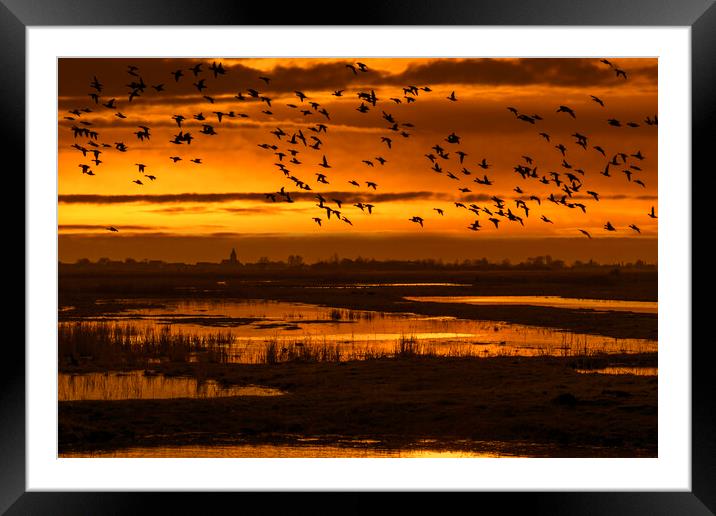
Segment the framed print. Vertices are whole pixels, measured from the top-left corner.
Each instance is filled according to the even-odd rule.
[[[707,159],[705,139],[712,128],[716,10],[709,1],[670,6],[573,3],[480,5],[389,2],[342,25],[331,18],[279,12],[269,20],[252,6],[154,2],[137,10],[89,2],[2,2],[3,65],[7,75],[3,98],[8,148],[26,148],[26,336],[24,353],[8,345],[15,373],[4,377],[3,484],[0,506],[9,513],[134,511],[155,497],[188,513],[214,492],[346,492],[347,512],[365,512],[375,491],[463,492],[541,513],[713,514],[714,445],[707,349],[692,340],[692,168]]]

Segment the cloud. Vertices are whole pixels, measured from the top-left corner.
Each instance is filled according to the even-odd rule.
[[[61,224],[57,226],[59,231],[84,230],[107,230],[108,226],[104,225],[88,224]],[[164,227],[141,225],[124,225],[120,227],[124,230],[149,230],[168,229]]]
[[[137,203],[152,204],[179,203],[225,203],[237,201],[258,201],[271,204],[275,204],[266,197],[266,193],[248,192],[232,192],[228,193],[196,193],[162,194],[109,195],[93,194],[63,194],[58,196],[58,203],[63,204],[86,204],[103,205]],[[453,194],[424,191],[376,193],[343,191],[319,192],[331,204],[333,199],[338,199],[345,203],[435,200],[454,200]],[[462,202],[481,202],[490,201],[494,195],[510,200],[523,197],[500,194],[480,194],[472,193],[461,197]],[[602,199],[624,200],[628,199],[641,200],[657,200],[657,195],[641,195],[633,196],[621,194],[602,195]],[[151,211],[163,213],[202,212],[207,209],[200,207],[170,207]],[[316,201],[317,192],[289,192],[290,197],[297,201]],[[223,211],[246,213],[261,211],[271,211],[275,209],[255,207],[250,208],[240,207],[238,208],[223,208]],[[592,199],[587,195],[579,194],[574,196],[575,199]],[[277,201],[275,208],[280,209],[287,203]]]
[[[58,202],[62,204],[112,204],[143,203],[152,204],[189,202],[202,203],[223,203],[237,201],[254,201],[269,202],[265,193],[247,192],[235,192],[231,193],[196,193],[162,194],[109,195],[93,194],[64,194],[58,196]],[[375,193],[336,191],[334,192],[321,192],[322,196],[328,200],[338,198],[345,202],[383,202],[401,200],[418,200],[447,198],[444,194],[423,191],[415,192],[385,193]],[[290,196],[295,200],[308,201],[316,200],[316,192],[289,192]]]
[[[544,85],[570,87],[577,86],[582,87],[591,85],[618,84],[619,80],[611,68],[594,59],[552,58],[530,58],[528,59],[440,59],[423,63],[410,65],[403,73],[385,77],[386,82],[393,82],[397,84],[431,84],[506,85]],[[656,80],[657,66],[654,62],[653,66],[642,68],[638,77]]]
[[[102,99],[114,98],[125,104],[131,83],[139,79],[126,74],[129,63],[137,65],[148,86],[141,98],[151,98],[152,102],[182,102],[176,95],[191,96],[184,101],[195,102],[205,96],[235,95],[252,87],[264,95],[291,94],[297,90],[305,92],[310,98],[311,92],[327,92],[347,88],[368,89],[383,86],[433,85],[440,84],[499,86],[545,85],[563,87],[631,84],[635,82],[648,82],[656,85],[658,66],[656,60],[645,61],[641,67],[628,69],[630,77],[627,81],[616,77],[614,70],[595,59],[573,58],[540,58],[506,59],[482,58],[453,59],[440,58],[421,60],[396,73],[375,68],[365,73],[353,74],[346,66],[354,61],[346,59],[329,62],[317,59],[315,63],[308,61],[306,66],[278,65],[266,72],[245,64],[226,61],[226,75],[215,78],[207,69],[212,60],[205,60],[204,71],[197,77],[187,70],[199,60],[190,59],[60,59],[59,88],[62,105],[71,99],[92,103],[88,95],[92,90],[89,84],[95,74],[103,84]],[[193,84],[202,77],[208,88],[200,93]],[[186,75],[176,82],[170,72],[181,68]],[[151,84],[164,83],[166,93],[152,91]],[[260,76],[270,76],[269,85],[260,80]]]

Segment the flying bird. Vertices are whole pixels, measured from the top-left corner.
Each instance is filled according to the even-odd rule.
[[[557,110],[557,112],[564,112],[569,114],[572,118],[576,118],[576,116],[573,110],[570,108],[566,106],[562,105],[561,104]]]

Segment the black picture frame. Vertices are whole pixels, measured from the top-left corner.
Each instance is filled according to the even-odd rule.
[[[716,128],[716,10],[713,0],[607,0],[598,2],[582,0],[507,0],[483,2],[464,0],[392,0],[361,6],[356,4],[339,16],[331,2],[311,1],[310,8],[278,9],[268,14],[264,4],[216,0],[126,0],[115,4],[93,0],[0,0],[0,57],[4,79],[0,80],[0,115],[5,127],[3,145],[5,149],[23,149],[25,141],[25,31],[29,26],[163,25],[199,26],[214,25],[443,25],[678,26],[691,27],[692,119],[692,164],[707,172],[713,144],[708,141]],[[160,503],[164,513],[206,513],[207,504],[229,503],[238,510],[264,506],[256,511],[272,514],[289,507],[298,508],[297,501],[316,512],[334,512],[329,504],[314,499],[322,493],[272,494],[271,503],[255,506],[253,498],[268,496],[264,493],[139,493],[25,492],[25,354],[18,346],[5,346],[6,368],[0,379],[0,512],[11,514],[120,514],[153,512],[152,503]],[[497,504],[502,512],[528,511],[533,514],[634,514],[695,515],[716,514],[716,436],[712,396],[716,389],[709,356],[710,341],[692,341],[692,490],[688,492],[576,492],[474,493],[453,495],[471,497],[465,501],[476,510]],[[338,513],[365,513],[380,502],[378,493],[345,493]],[[400,501],[402,513],[425,506],[423,493],[414,493]],[[15,154],[24,170],[24,153]],[[461,501],[456,498],[449,503],[456,508]]]

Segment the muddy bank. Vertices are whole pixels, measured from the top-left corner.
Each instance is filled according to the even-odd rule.
[[[346,438],[379,440],[384,446],[404,447],[423,439],[434,439],[432,446],[450,448],[458,440],[513,442],[515,450],[525,443],[544,447],[546,456],[611,456],[616,457],[657,456],[657,378],[575,373],[577,367],[597,367],[618,363],[656,365],[656,354],[651,355],[596,357],[578,359],[506,357],[471,359],[421,357],[340,363],[289,363],[274,365],[159,364],[154,372],[214,379],[229,385],[262,385],[286,391],[286,395],[266,398],[244,397],[194,400],[188,399],[61,402],[59,406],[59,452],[117,449],[140,446],[184,445],[236,442],[269,443],[292,442],[298,436],[318,438],[327,443]]]

